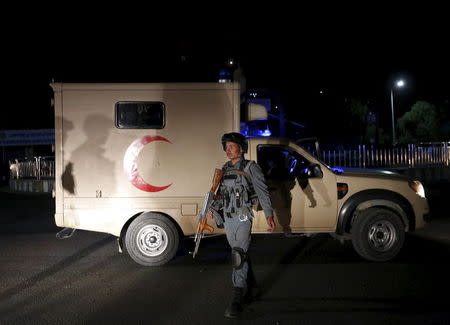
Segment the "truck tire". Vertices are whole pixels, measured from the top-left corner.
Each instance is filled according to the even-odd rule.
[[[383,262],[391,260],[398,254],[402,247],[405,239],[405,228],[399,217],[393,212],[387,209],[374,207],[362,211],[356,218],[352,226],[351,233],[353,247],[360,256],[370,261]]]
[[[141,215],[132,221],[127,230],[125,237],[125,246],[128,253],[133,260],[138,263],[145,266],[158,266],[163,265],[170,261],[175,255],[177,251],[179,242],[179,234],[173,222],[163,215],[156,213],[149,212]]]

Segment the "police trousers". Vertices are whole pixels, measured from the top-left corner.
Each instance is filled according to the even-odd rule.
[[[227,239],[231,249],[235,248],[239,248],[247,254],[251,239],[251,233],[253,214],[251,217],[244,221],[240,221],[239,216],[230,217],[224,217],[225,221],[224,226]],[[247,279],[248,275],[249,267],[248,259],[245,259],[242,265],[238,268],[233,268],[232,275],[232,282],[234,287],[247,288]]]

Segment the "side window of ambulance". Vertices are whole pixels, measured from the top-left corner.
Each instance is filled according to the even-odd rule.
[[[165,127],[165,104],[161,102],[118,102],[115,106],[115,122],[117,128],[126,129],[161,129]]]
[[[298,153],[286,147],[278,145],[259,145],[257,148],[257,161],[267,179],[271,179],[286,180],[295,178],[300,170],[302,170],[310,165],[310,162]]]

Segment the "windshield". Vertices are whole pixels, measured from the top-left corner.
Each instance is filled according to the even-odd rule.
[[[295,142],[296,146],[297,145],[306,151],[319,161],[319,162],[325,166],[331,171],[336,174],[339,174],[343,172],[343,170],[339,168],[335,167],[332,167],[327,164],[322,160],[322,156],[318,139],[316,138],[306,138],[304,139],[300,139]]]

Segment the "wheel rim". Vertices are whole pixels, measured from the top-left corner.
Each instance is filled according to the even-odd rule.
[[[392,248],[392,247],[397,240],[397,233],[394,226],[391,222],[384,220],[375,223],[369,228],[368,239],[369,243],[371,247],[378,251],[383,252],[387,251]]]
[[[138,233],[136,237],[137,245],[139,249],[144,255],[153,257],[159,255],[163,253],[167,247],[168,243],[168,239],[167,234],[164,229],[157,225],[147,225],[141,229]]]

